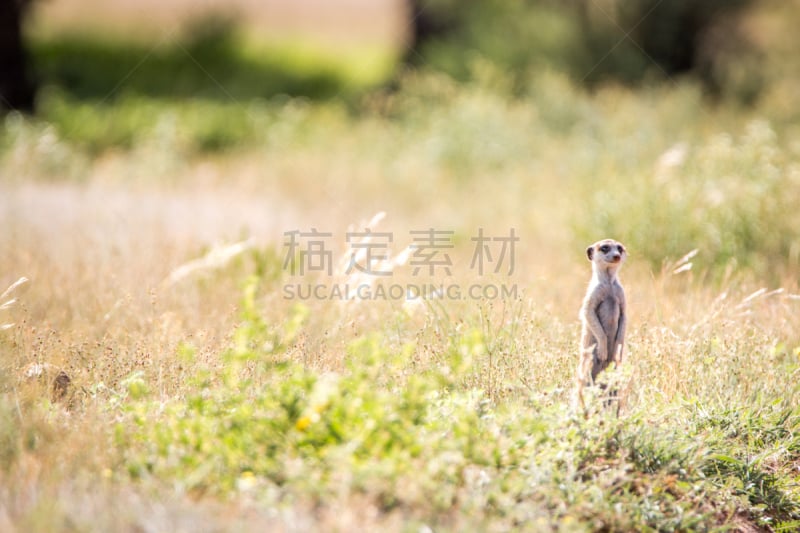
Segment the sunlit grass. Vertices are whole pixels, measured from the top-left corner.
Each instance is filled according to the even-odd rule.
[[[800,352],[796,209],[798,156],[795,136],[755,110],[708,106],[693,85],[632,91],[608,86],[590,96],[555,74],[542,74],[523,97],[507,97],[503,75],[486,66],[485,79],[464,87],[438,75],[408,75],[396,91],[322,103],[286,98],[241,104],[209,99],[178,101],[131,95],[101,105],[61,93],[44,93],[41,119],[7,116],[2,129],[0,219],[1,289],[25,275],[28,289],[0,314],[0,365],[0,518],[24,530],[103,529],[207,529],[312,528],[607,530],[792,528],[800,518],[797,480]],[[284,231],[330,230],[338,264],[346,252],[345,231],[362,229],[371,220],[393,234],[392,258],[409,245],[409,231],[432,227],[454,232],[452,283],[516,283],[521,289],[516,300],[337,301],[284,299],[283,285],[305,280],[285,270]],[[626,363],[617,374],[627,401],[619,420],[594,405],[587,420],[571,409],[579,326],[576,314],[590,270],[582,251],[587,243],[609,235],[627,244],[631,256],[621,274],[631,307]],[[513,227],[520,238],[514,275],[480,278],[468,269],[476,229],[498,236]],[[67,399],[57,402],[47,381],[25,378],[23,368],[36,361],[65,369],[74,385]],[[397,282],[415,281],[406,263],[392,262]],[[355,279],[339,269],[322,283]]]

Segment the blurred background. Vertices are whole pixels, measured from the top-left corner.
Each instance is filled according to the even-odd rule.
[[[510,0],[396,0],[202,1],[176,0],[135,2],[87,0],[2,0],[1,69],[3,105],[29,110],[37,100],[45,113],[54,100],[53,89],[63,98],[111,101],[134,95],[167,98],[193,97],[229,99],[269,98],[282,95],[316,98],[350,97],[378,87],[392,87],[403,70],[411,67],[442,72],[462,82],[486,76],[488,67],[507,73],[507,90],[516,95],[524,94],[533,75],[544,70],[564,73],[580,86],[593,87],[610,81],[626,84],[669,83],[688,75],[702,84],[706,95],[751,105],[763,97],[796,90],[800,43],[794,30],[800,18],[797,0],[710,0],[702,3],[688,0]],[[36,89],[46,91],[36,99]]]
[[[0,0],[0,295],[0,351],[0,531],[157,531],[323,530],[588,530],[796,530],[800,523],[798,402],[800,365],[800,0]],[[590,273],[585,247],[606,236],[622,241],[630,252],[622,273],[629,313],[624,373],[631,419],[584,424],[570,408],[580,330],[577,313]],[[401,284],[397,300],[336,300],[308,289],[362,283],[346,233],[369,229],[394,236],[386,250],[393,274],[366,284]],[[333,271],[294,272],[286,235],[313,230],[328,234]],[[411,231],[447,231],[452,269],[414,273]],[[500,240],[517,236],[513,272],[475,272],[476,234]],[[423,299],[405,299],[402,284],[515,288],[507,298],[460,299],[432,291]],[[45,368],[62,369],[71,381],[69,401],[45,380]],[[308,282],[305,298],[286,296],[285,288]]]
[[[237,1],[1,0],[0,5],[0,103],[9,110],[0,130],[0,163],[5,183],[146,183],[157,188],[167,184],[252,189],[269,196],[275,225],[294,224],[304,214],[324,212],[336,224],[352,223],[352,213],[366,220],[382,209],[396,213],[406,226],[416,220],[464,224],[488,219],[526,229],[529,235],[579,250],[599,234],[615,234],[639,251],[653,269],[697,246],[713,276],[722,278],[732,259],[758,273],[796,269],[800,249],[796,237],[797,163],[800,150],[800,31],[800,0],[359,0]],[[247,220],[235,220],[227,232],[262,232]],[[471,206],[469,217],[454,208],[457,199]],[[492,206],[481,202],[488,186],[494,187]]]

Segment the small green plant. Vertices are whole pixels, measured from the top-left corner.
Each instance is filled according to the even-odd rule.
[[[256,278],[245,283],[238,325],[219,368],[197,370],[189,394],[162,402],[152,399],[141,375],[132,375],[124,384],[128,393],[118,408],[124,415],[115,432],[124,467],[132,478],[169,479],[187,491],[226,497],[247,491],[275,504],[283,498],[309,498],[323,507],[345,494],[362,494],[386,512],[400,508],[446,526],[448,513],[466,513],[479,522],[521,526],[513,517],[536,517],[540,525],[579,524],[589,529],[707,529],[719,524],[720,517],[742,512],[759,525],[787,524],[800,517],[800,505],[785,474],[797,458],[800,412],[778,402],[753,409],[708,410],[690,402],[656,422],[645,406],[621,419],[600,406],[589,419],[573,415],[562,402],[516,395],[494,403],[474,382],[473,368],[487,356],[487,338],[477,329],[452,338],[452,349],[436,362],[414,370],[415,344],[405,344],[391,350],[384,337],[373,332],[349,344],[341,372],[320,371],[305,367],[287,355],[309,312],[297,306],[280,328],[266,323],[259,309]],[[192,349],[183,346],[181,359],[192,360]]]

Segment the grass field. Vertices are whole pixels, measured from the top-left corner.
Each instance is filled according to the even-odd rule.
[[[29,279],[1,299],[0,374],[0,531],[15,531],[510,530],[551,531],[791,531],[800,527],[800,224],[800,136],[782,113],[786,103],[776,97],[749,109],[707,102],[691,82],[632,90],[608,85],[589,95],[558,74],[538,73],[523,97],[508,97],[505,75],[484,65],[485,76],[466,86],[432,73],[406,74],[395,91],[358,91],[320,101],[286,97],[262,99],[125,95],[107,100],[47,89],[39,119],[6,116],[0,136],[0,293],[22,276]],[[577,313],[590,270],[582,250],[606,235],[626,243],[631,254],[621,273],[630,305],[626,362],[612,377],[626,393],[619,419],[593,404],[586,419],[570,407],[579,329]],[[346,270],[353,247],[345,235],[367,228],[392,234],[383,280]],[[331,272],[292,272],[286,232],[330,232]],[[414,272],[412,230],[447,230],[452,272]],[[370,287],[444,285],[461,290],[417,299],[330,299],[332,286],[371,283]],[[478,230],[491,237],[518,236],[512,272],[470,269]],[[50,377],[26,378],[32,362],[62,368],[73,381],[65,398],[54,398]],[[460,298],[473,286],[515,289],[504,298]],[[315,298],[286,297],[297,284],[322,286]]]

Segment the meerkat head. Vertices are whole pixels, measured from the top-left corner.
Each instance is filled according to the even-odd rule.
[[[627,255],[625,247],[620,243],[611,239],[605,239],[595,243],[588,247],[586,251],[588,259],[592,262],[594,268],[609,270],[615,270],[619,268],[625,260]]]

